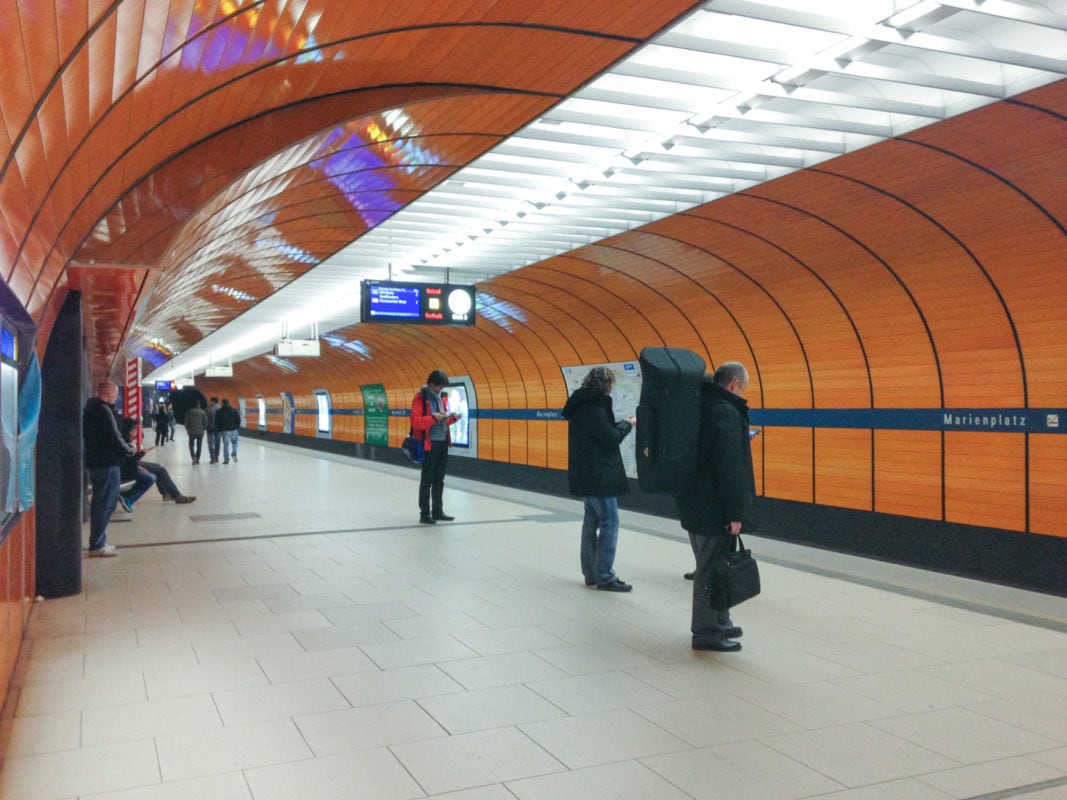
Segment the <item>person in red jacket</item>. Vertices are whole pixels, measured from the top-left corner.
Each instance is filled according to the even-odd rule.
[[[448,449],[451,443],[449,426],[458,419],[458,415],[448,412],[448,394],[443,391],[448,379],[446,373],[438,369],[430,373],[425,384],[416,393],[412,401],[411,416],[411,425],[414,436],[420,440],[424,450],[419,489],[420,524],[434,524],[438,521],[452,521],[454,517],[446,514],[443,509],[443,486],[447,469]]]

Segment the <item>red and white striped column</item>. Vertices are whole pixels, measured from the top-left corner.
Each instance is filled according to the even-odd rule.
[[[142,408],[141,367],[139,358],[133,358],[126,362],[124,394],[124,416],[136,418],[139,422],[143,419]],[[135,445],[140,450],[142,442],[142,429],[139,425],[135,430]]]

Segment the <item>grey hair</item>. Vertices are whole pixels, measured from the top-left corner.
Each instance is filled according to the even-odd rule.
[[[614,373],[606,367],[602,366],[597,366],[592,368],[583,380],[582,386],[605,394],[609,394],[615,381]]]
[[[725,388],[735,381],[740,381],[747,384],[748,380],[748,373],[746,367],[739,362],[732,361],[721,364],[715,371],[713,377],[713,381],[718,385]]]

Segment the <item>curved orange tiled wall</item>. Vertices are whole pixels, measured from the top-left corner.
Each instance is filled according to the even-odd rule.
[[[207,392],[251,398],[261,392],[277,410],[279,391],[293,391],[298,409],[313,409],[313,388],[330,388],[335,408],[362,408],[359,384],[384,383],[391,408],[407,408],[412,393],[433,367],[472,376],[481,410],[559,408],[567,397],[560,366],[634,359],[646,344],[694,348],[712,364],[740,358],[753,372],[748,398],[756,409],[1056,409],[1067,396],[1067,290],[1060,276],[1067,259],[1061,177],[1067,170],[1063,83],[835,160],[479,285],[481,315],[475,328],[430,329],[414,326],[358,325],[336,333],[359,343],[370,358],[325,345],[322,359],[293,359],[300,372],[287,375],[265,356],[237,365],[234,380],[205,382]],[[766,497],[1057,536],[1067,535],[1067,514],[1057,494],[1067,482],[1067,437],[1052,433],[770,426],[756,442],[758,489]],[[479,454],[484,459],[556,469],[566,468],[565,425],[557,421],[480,419]],[[361,416],[338,416],[335,438],[363,442]],[[297,433],[312,436],[312,415],[297,415]],[[398,445],[408,425],[394,417],[390,441]],[[269,428],[280,431],[280,415],[269,414]]]

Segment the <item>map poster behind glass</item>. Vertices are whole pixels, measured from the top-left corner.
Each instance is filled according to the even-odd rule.
[[[611,370],[616,378],[612,392],[613,412],[616,420],[629,418],[635,416],[641,389],[641,374],[639,361],[619,362],[562,367],[562,372],[567,388],[568,396],[580,387],[585,377],[593,367],[604,366]],[[637,480],[636,454],[635,447],[636,437],[632,431],[623,441],[620,448],[627,476]]]

